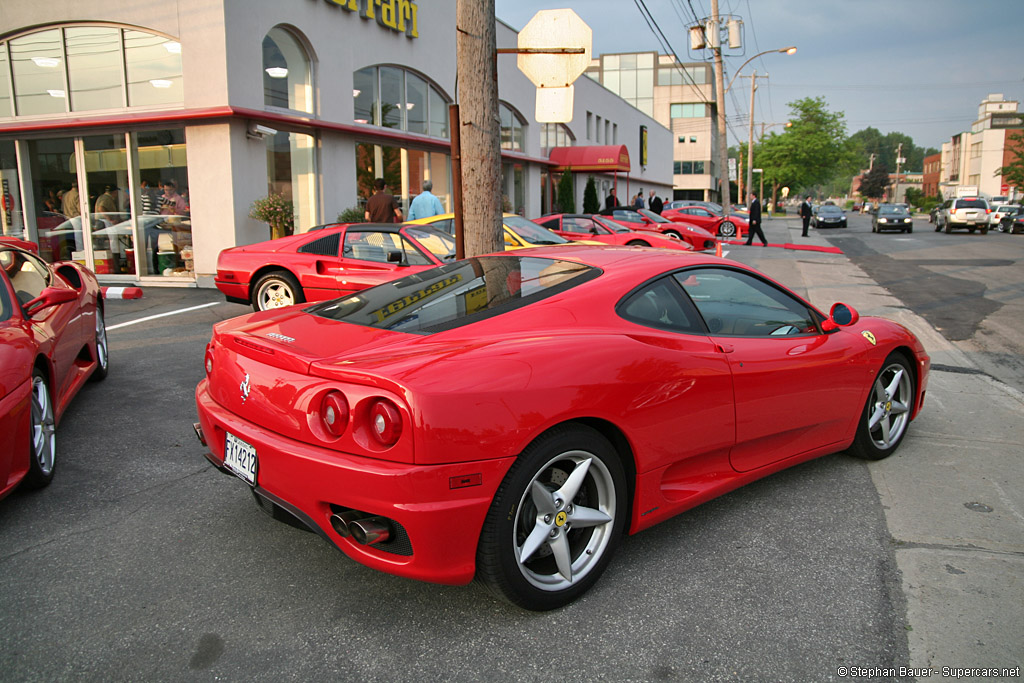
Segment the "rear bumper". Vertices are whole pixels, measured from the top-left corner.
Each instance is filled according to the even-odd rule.
[[[258,459],[255,493],[285,509],[353,559],[374,569],[409,578],[445,584],[466,584],[475,574],[475,556],[481,529],[496,490],[515,458],[426,466],[391,462],[322,448],[292,440],[237,417],[212,400],[204,379],[195,390],[199,419],[210,453],[205,457],[220,470],[227,472],[223,465],[225,432],[229,432],[255,447]],[[374,545],[365,546],[338,534],[330,523],[330,516],[341,509],[352,509],[394,520],[404,532],[411,550],[398,554]],[[462,486],[467,479],[475,484]]]

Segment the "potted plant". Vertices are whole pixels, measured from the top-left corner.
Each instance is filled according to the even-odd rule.
[[[253,203],[248,217],[267,223],[270,229],[270,239],[276,239],[291,235],[294,231],[294,204],[282,194],[271,194],[264,198],[258,199]]]

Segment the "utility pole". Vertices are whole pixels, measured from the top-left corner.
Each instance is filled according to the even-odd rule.
[[[902,142],[900,142],[896,151],[896,172],[893,192],[892,203],[896,203],[898,196],[898,191],[901,161],[903,161],[901,153],[902,147]]]
[[[723,63],[720,30],[718,0],[711,0],[712,12],[712,19],[711,23],[714,35],[705,36],[706,41],[712,49],[714,54],[714,63],[716,98],[718,141],[719,176],[721,184],[721,196],[720,201],[723,207],[723,215],[729,215],[731,211],[731,202],[728,166],[727,133],[725,105],[725,96]]]
[[[748,153],[746,183],[748,189],[748,193],[752,191],[753,187],[752,177],[753,161],[754,114],[754,108],[756,85],[756,78],[768,78],[767,74],[758,77],[756,69],[751,76],[750,113],[748,143]],[[745,199],[741,191],[739,201],[742,204]],[[762,138],[764,133],[764,125],[762,122]],[[764,199],[759,196],[759,199]]]
[[[500,138],[497,81],[495,0],[458,0],[456,29],[457,75],[464,87],[460,91],[458,117],[451,125],[459,127],[449,133],[460,142],[461,177],[454,180],[462,186],[463,225],[470,228],[464,231],[466,257],[504,250],[504,241],[502,223]]]

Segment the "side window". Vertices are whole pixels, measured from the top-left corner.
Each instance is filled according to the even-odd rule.
[[[540,221],[538,224],[550,230],[560,230],[559,219],[556,217],[544,221]]]
[[[581,219],[573,218],[566,218],[563,222],[563,231],[575,234],[583,233],[587,232],[586,228],[583,226],[583,222]]]
[[[394,234],[372,231],[350,231],[346,231],[343,255],[350,258],[383,263],[387,262],[387,251],[392,250],[401,250],[401,245],[395,241],[395,237],[401,237]]]
[[[817,317],[803,303],[766,282],[744,272],[718,268],[682,271],[674,276],[699,311],[710,332],[715,335],[755,337],[809,335],[819,333]]]
[[[576,227],[574,231],[589,234],[596,234],[599,232],[594,221],[588,218],[576,218],[574,220]]]
[[[410,241],[404,237],[398,236],[401,237],[401,248],[404,253],[404,262],[408,265],[412,266],[429,265],[433,265],[431,261]]]
[[[454,219],[443,219],[429,224],[429,225],[450,235],[454,235],[455,230],[454,225]]]
[[[33,256],[19,252],[3,250],[0,254],[0,264],[7,273],[19,302],[23,305],[29,301],[39,296],[49,283],[50,271],[44,262]]]
[[[675,331],[697,334],[705,333],[692,310],[688,313],[689,306],[682,296],[678,286],[671,277],[666,277],[646,285],[623,300],[616,309],[624,319],[646,326]]]

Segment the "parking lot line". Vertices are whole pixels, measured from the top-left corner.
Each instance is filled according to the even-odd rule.
[[[217,305],[225,302],[211,302],[209,303],[191,307],[149,316],[135,320],[108,326],[106,331],[111,331],[120,328],[156,319],[175,315]]]

